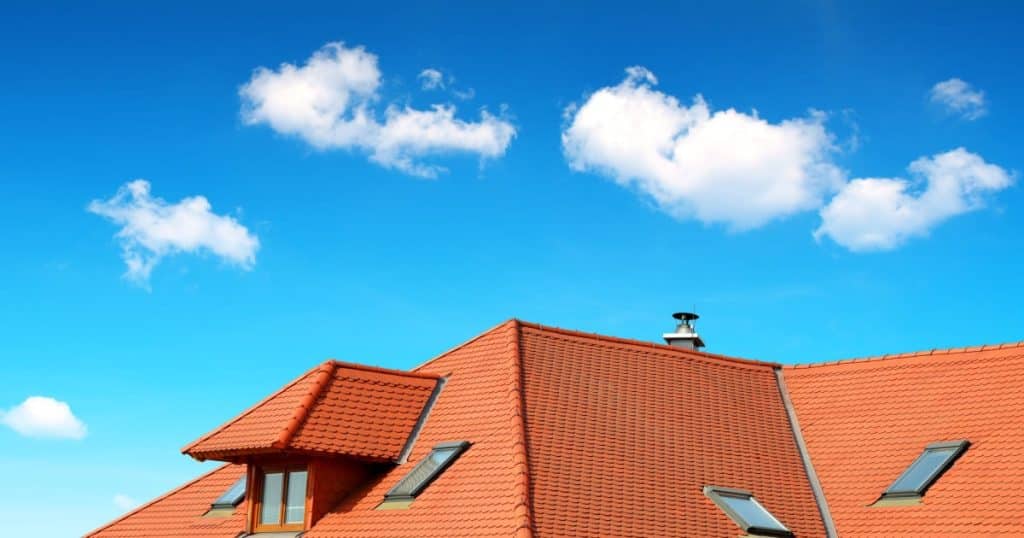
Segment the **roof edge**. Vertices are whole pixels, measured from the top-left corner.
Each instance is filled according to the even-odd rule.
[[[382,374],[394,375],[404,377],[412,377],[424,379],[436,380],[443,376],[436,374],[414,371],[416,370],[404,370],[387,368],[376,366],[350,362],[333,359],[329,359],[327,363],[331,363],[337,368],[341,368],[350,369]]]
[[[226,463],[175,488],[152,500],[137,507],[109,522],[88,532],[83,535],[84,538],[89,538],[107,529],[165,499],[169,497],[222,470],[225,468],[236,464],[230,463]]]
[[[775,368],[774,374],[780,395],[794,439],[798,451],[808,479],[826,534],[827,538],[837,538],[838,535],[832,515],[819,478],[813,463],[801,429],[797,414],[787,387],[782,368]]]
[[[510,332],[509,351],[512,356],[512,372],[511,387],[509,391],[512,407],[513,449],[513,464],[517,477],[513,488],[517,499],[513,512],[514,516],[518,521],[513,531],[513,538],[533,538],[533,528],[532,500],[530,494],[530,475],[525,420],[525,412],[523,378],[523,364],[521,350],[521,321],[513,319],[508,322]]]
[[[802,369],[849,364],[886,361],[898,359],[980,352],[1010,349],[1024,348],[1024,341],[951,348],[935,348],[930,350],[849,358],[830,361],[813,362],[783,365],[784,369]]]
[[[474,342],[510,324],[521,323],[515,318],[511,318],[494,326],[459,344],[454,347],[450,348],[418,365],[411,368],[408,372],[422,374],[421,370],[432,363],[445,357],[456,351],[468,346]]]
[[[198,438],[181,449],[181,453],[191,456],[191,451],[194,447],[210,438],[254,411],[296,384],[315,371],[323,367],[327,363],[321,363],[315,367],[306,371],[288,383],[272,393],[251,406],[236,416]]]
[[[721,361],[750,366],[760,366],[776,368],[782,367],[782,363],[761,360],[744,358],[706,352],[685,349],[671,345],[613,336],[555,327],[521,320],[512,319],[521,326],[566,335],[621,344],[640,346],[671,352],[700,359],[704,359],[717,362]]]
[[[271,446],[280,449],[286,448],[300,426],[308,416],[313,406],[318,398],[330,381],[337,369],[336,361],[328,361],[318,367],[319,372],[308,392],[300,401],[293,414],[280,433],[277,439]]]

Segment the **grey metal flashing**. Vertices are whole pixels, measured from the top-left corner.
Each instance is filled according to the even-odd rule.
[[[444,386],[447,382],[447,376],[438,379],[436,384],[409,436],[397,460],[397,464],[403,464],[407,462],[415,443],[418,438],[421,431]]]
[[[787,388],[781,368],[775,367],[774,371],[781,398],[788,417],[796,444],[799,452],[817,505],[825,528],[827,538],[839,538],[819,479],[815,470],[802,434],[798,419]]]

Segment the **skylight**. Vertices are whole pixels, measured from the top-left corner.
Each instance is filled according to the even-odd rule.
[[[920,497],[939,478],[966,449],[970,443],[965,440],[934,443],[926,446],[923,453],[909,466],[883,494],[883,498],[902,497]]]
[[[236,507],[244,498],[246,490],[246,476],[243,475],[223,494],[216,500],[212,504],[211,508],[216,510],[221,509],[230,509]]]
[[[420,493],[464,451],[471,445],[467,441],[437,444],[428,456],[422,460],[385,495],[385,500],[413,499]]]
[[[704,486],[704,493],[743,530],[752,535],[792,537],[793,533],[779,520],[773,515],[749,492],[738,489],[714,486]]]

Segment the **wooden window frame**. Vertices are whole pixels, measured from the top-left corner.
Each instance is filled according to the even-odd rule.
[[[253,499],[252,524],[253,532],[280,532],[305,530],[310,512],[310,488],[312,484],[310,468],[307,464],[273,464],[255,466],[255,485]],[[266,474],[282,472],[282,495],[279,510],[278,525],[262,524],[263,496]],[[290,472],[306,471],[306,490],[304,494],[303,522],[290,524],[285,523],[287,502],[289,490]]]

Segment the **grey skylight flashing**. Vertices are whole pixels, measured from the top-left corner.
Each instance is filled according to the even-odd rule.
[[[708,485],[703,488],[704,494],[709,498],[741,528],[749,534],[759,536],[794,537],[793,533],[780,521],[773,515],[748,491],[732,488]]]
[[[437,444],[428,455],[422,460],[385,495],[385,500],[406,500],[415,498],[419,494],[448,467],[471,445],[468,441],[457,441]]]
[[[963,454],[970,444],[966,439],[957,441],[941,442],[929,444],[913,463],[904,471],[882,495],[882,499],[919,497],[924,495],[925,491]]]
[[[211,509],[228,509],[236,507],[244,498],[246,490],[246,476],[243,475],[223,494],[211,504]]]

